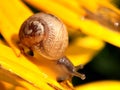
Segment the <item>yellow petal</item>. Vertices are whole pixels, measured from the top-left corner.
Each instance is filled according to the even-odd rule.
[[[77,2],[78,2],[80,6],[88,8],[90,11],[95,12],[96,12],[98,8],[103,7],[109,8],[116,12],[120,14],[119,8],[118,10],[111,2],[111,0],[100,0],[102,1],[97,0],[93,0],[89,1],[91,0],[87,1],[88,3],[87,5],[85,0],[77,0]]]
[[[32,16],[32,12],[19,0],[12,0],[10,3],[9,0],[3,0],[5,1],[1,1],[0,6],[0,31],[3,36],[9,45],[12,47],[18,57],[20,55],[20,51],[17,49],[17,45],[16,44],[18,41],[18,35],[19,29],[24,20],[30,16],[31,14]]]
[[[83,37],[79,38],[81,37],[78,38],[71,44],[70,45],[68,48],[68,50],[66,52],[67,57],[70,59],[75,66],[81,64],[85,65],[87,63],[95,56],[98,52],[99,51],[105,46],[105,43],[101,41],[91,37],[85,36],[87,37]]]
[[[11,25],[12,23],[17,30],[15,31],[18,32],[21,25],[24,21],[26,19],[33,14],[31,10],[20,0],[12,0],[10,3],[9,0],[3,0],[5,1],[1,1],[0,6],[0,11],[5,15],[3,16],[7,16],[6,17],[11,23]],[[2,19],[1,17],[1,21],[5,20],[3,19],[5,18]]]
[[[86,84],[76,87],[76,89],[74,90],[120,90],[120,81],[114,80],[106,80],[102,81],[99,81],[93,82]]]
[[[13,35],[15,39],[18,39],[18,37],[14,36],[15,35],[18,33],[14,26],[12,25],[10,21],[8,21],[8,20],[4,15],[4,14],[0,12],[0,30],[2,31],[0,31],[3,36],[5,39],[13,49],[15,51],[16,55],[20,56],[18,55],[20,55],[20,51],[17,49],[16,44],[15,42],[17,41],[15,40],[12,40],[13,38]],[[4,20],[3,21],[3,19],[4,19]]]
[[[23,79],[38,87],[39,88],[43,89],[44,90],[53,90],[53,87],[49,86],[51,85],[55,85],[54,86],[62,89],[62,88],[57,81],[52,79],[51,77],[44,73],[44,71],[41,71],[39,67],[37,66],[32,62],[25,57],[21,55],[20,57],[17,57],[12,50],[12,49],[4,45],[0,44],[0,51],[4,51],[1,53],[0,54],[0,63],[2,68],[11,72],[17,75]],[[47,68],[46,66],[45,68]],[[49,85],[47,84],[51,84]]]
[[[19,89],[24,90],[28,90],[26,89],[31,90],[40,90],[38,88],[28,82],[27,82],[21,78],[6,70],[2,69],[0,69],[0,83],[3,85],[0,86],[0,90],[3,86],[5,88],[1,90],[19,90],[17,89],[21,90]]]
[[[69,0],[71,1],[65,0],[52,0],[55,2],[59,3],[67,8],[73,10],[71,11],[76,12],[81,15],[85,15],[85,11],[81,8],[80,7],[78,2],[76,1],[78,0]]]
[[[53,14],[62,19],[66,24],[70,26],[78,29],[78,28],[75,24],[77,18],[78,22],[80,18],[80,15],[77,14],[73,11],[58,3],[53,1],[54,0],[23,0],[26,2],[40,10],[43,10],[44,12],[48,12]],[[49,8],[47,7],[45,6],[49,6]]]

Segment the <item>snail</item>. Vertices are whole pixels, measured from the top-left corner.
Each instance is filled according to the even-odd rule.
[[[28,48],[34,52],[32,53],[36,52],[40,55],[48,60],[50,60],[55,61],[58,67],[58,68],[63,67],[67,70],[65,70],[66,75],[61,75],[61,77],[58,77],[57,80],[59,82],[63,81],[67,79],[71,76],[77,76],[81,78],[81,79],[85,79],[85,75],[83,74],[78,73],[77,70],[79,67],[76,67],[74,66],[66,56],[64,56],[64,53],[66,49],[68,46],[68,33],[66,27],[60,19],[59,19],[55,16],[51,14],[40,12],[42,13],[38,13],[31,16],[25,21],[24,22],[21,26],[19,33],[20,44],[27,47]],[[63,72],[64,74],[64,70],[62,70]],[[23,49],[22,47],[21,49]],[[80,65],[80,69],[81,67]]]

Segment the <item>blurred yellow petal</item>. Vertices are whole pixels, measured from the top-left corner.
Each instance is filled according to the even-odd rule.
[[[52,0],[59,3],[60,3],[60,4],[65,6],[65,7],[70,9],[74,12],[76,12],[81,15],[85,15],[85,11],[81,8],[80,7],[78,2],[76,1],[78,0],[68,0],[70,1],[66,0]]]
[[[109,29],[99,25],[100,24],[94,23],[91,21],[87,20],[83,22],[80,23],[82,24],[80,24],[83,29],[84,29],[83,32],[89,35],[96,37],[100,39],[108,42],[116,46],[120,47],[120,41],[119,43],[120,38],[120,34],[117,32],[115,32]],[[89,29],[88,31],[88,27],[92,27]]]
[[[75,88],[77,89],[74,90],[120,90],[120,81],[114,80],[106,80],[104,81],[100,81],[92,82],[87,84],[81,85]]]
[[[116,46],[120,47],[119,38],[120,40],[119,26],[120,28],[120,17],[119,19],[120,14],[120,10],[116,8],[116,7],[111,4],[109,0],[100,0],[102,1],[96,0],[91,0],[94,2],[88,2],[88,4],[86,5],[84,0],[78,0],[79,4],[85,8],[89,9],[88,10],[87,12],[86,10],[87,16],[88,17],[89,17],[87,21],[87,19],[83,22],[80,23],[81,26],[81,29],[84,29],[80,31],[84,31],[82,32],[85,33],[89,35],[91,35],[95,37],[99,38],[112,44]],[[90,27],[89,29],[88,31],[88,27]]]
[[[0,82],[2,85],[1,87],[0,85],[0,89],[3,85],[4,89],[1,90],[39,90],[39,88],[38,88],[26,81],[12,73],[6,70],[0,69]]]
[[[114,5],[112,5],[111,1],[113,0],[100,0],[102,1],[98,0],[90,0],[86,2],[88,2],[87,5],[85,0],[76,0],[79,4],[80,6],[88,8],[90,11],[95,12],[96,12],[98,8],[102,7],[106,7],[111,9],[116,12],[120,14],[119,8],[118,10]]]
[[[87,63],[94,57],[92,56],[95,56],[99,50],[100,51],[105,45],[105,43],[101,41],[91,37],[85,36],[86,37],[83,37],[79,38],[81,37],[78,38],[71,44],[70,45],[68,48],[68,50],[66,52],[67,57],[70,59],[75,66],[81,64],[85,65]]]
[[[0,63],[2,68],[11,72],[17,75],[23,79],[38,87],[39,88],[43,89],[41,90],[47,90],[45,89],[54,90],[52,89],[54,88],[47,84],[50,84],[56,87],[61,88],[62,88],[57,81],[52,79],[53,78],[49,78],[52,76],[48,76],[48,75],[43,72],[45,71],[41,71],[39,67],[37,66],[32,62],[25,57],[21,55],[20,57],[17,57],[12,50],[12,49],[4,45],[0,44],[0,51],[4,51],[0,54]],[[46,69],[47,69],[47,67],[43,67]],[[37,77],[39,78],[36,78]]]
[[[12,47],[16,54],[17,55],[19,56],[20,54],[20,52],[17,48],[16,44],[18,41],[18,35],[19,29],[24,20],[30,16],[31,14],[32,16],[32,12],[19,0],[12,0],[11,2],[8,0],[3,0],[2,2],[1,0],[0,7],[0,31],[3,36],[9,45]]]
[[[4,37],[6,41],[9,43],[10,46],[12,47],[15,52],[18,55],[20,54],[20,51],[17,48],[15,43],[15,40],[12,40],[13,36],[16,35],[18,33],[16,32],[17,30],[15,29],[16,28],[11,25],[11,23],[8,21],[8,19],[4,16],[4,14],[0,12],[0,30],[1,30],[1,33]],[[19,39],[16,36],[15,39]],[[4,19],[4,20],[3,19]],[[3,20],[3,21],[2,20]],[[13,42],[14,42],[14,43]]]
[[[20,0],[12,0],[10,3],[9,0],[3,0],[5,1],[1,1],[0,6],[0,11],[5,15],[3,16],[7,16],[6,17],[11,23],[11,25],[12,23],[17,30],[15,31],[18,32],[21,25],[24,21],[26,19],[31,15],[33,14],[31,10]]]
[[[62,19],[62,21],[63,21],[68,25],[70,26],[78,29],[78,28],[75,24],[77,19],[78,22],[80,18],[80,15],[77,14],[73,11],[67,8],[59,3],[55,2],[52,0],[33,0],[35,1],[31,0],[23,0],[26,2],[40,10],[43,10],[44,12],[48,12],[53,14]],[[47,7],[44,6],[49,6],[49,8]]]

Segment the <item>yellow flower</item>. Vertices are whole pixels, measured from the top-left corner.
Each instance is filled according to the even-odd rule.
[[[119,28],[119,15],[120,13],[118,9],[113,6],[112,5],[109,1],[110,0],[101,0],[103,1],[95,0],[90,0],[93,2],[87,2],[88,4],[86,5],[86,1],[82,0],[73,0],[69,1],[65,0],[24,0],[24,3],[20,0],[13,0],[11,1],[7,0],[3,0],[0,4],[0,33],[2,37],[0,37],[0,67],[1,65],[0,72],[0,89],[5,90],[74,90],[72,89],[81,90],[91,90],[95,89],[99,90],[104,89],[108,89],[112,90],[112,88],[118,90],[120,89],[119,87],[120,83],[119,81],[107,81],[95,82],[84,85],[78,86],[79,87],[74,87],[70,81],[66,81],[59,84],[56,80],[56,73],[59,73],[52,70],[51,70],[47,62],[43,63],[33,57],[25,56],[21,54],[19,48],[18,49],[19,36],[18,38],[19,29],[21,25],[27,18],[33,14],[32,10],[27,6],[26,7],[25,2],[41,11],[48,12],[53,14],[60,18],[67,25],[70,38],[72,38],[72,39],[69,46],[65,53],[66,55],[71,61],[75,66],[82,64],[84,65],[88,63],[105,45],[105,41],[110,43],[116,46],[120,47],[120,42],[117,41],[120,39],[120,35],[117,31]],[[111,86],[109,87],[104,87],[99,88],[100,86],[98,85],[105,85],[107,84],[111,84]],[[104,23],[101,23],[100,17],[103,21],[104,19]],[[107,14],[106,12],[107,9]],[[112,87],[117,87],[115,88]]]

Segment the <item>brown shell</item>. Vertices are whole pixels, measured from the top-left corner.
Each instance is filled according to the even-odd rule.
[[[56,60],[62,57],[63,56],[66,49],[68,45],[68,33],[65,26],[59,19],[54,16],[50,14],[44,13],[38,13],[28,18],[23,24],[20,29],[19,35],[20,39],[20,41],[21,43],[29,48],[34,51],[38,51],[36,52],[48,59],[55,60]]]

